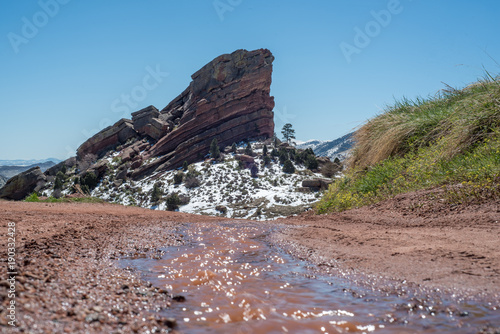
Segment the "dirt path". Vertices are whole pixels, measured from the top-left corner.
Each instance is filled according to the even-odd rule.
[[[10,221],[16,224],[17,280],[16,314],[18,322],[17,330],[35,333],[83,332],[96,333],[146,332],[154,329],[158,332],[169,332],[175,325],[175,320],[168,317],[168,308],[172,301],[167,291],[154,287],[138,278],[138,273],[116,268],[113,264],[115,259],[125,256],[161,256],[159,248],[183,243],[177,226],[184,222],[211,222],[224,220],[219,218],[149,210],[108,204],[55,204],[0,201],[0,221],[2,236],[0,240],[1,267],[0,300],[0,332],[10,333],[12,329],[6,322],[9,284],[6,280],[7,226]],[[379,277],[393,278],[410,285],[465,291],[472,296],[482,296],[494,301],[498,307],[500,290],[500,204],[496,202],[486,205],[449,208],[444,205],[423,201],[421,195],[402,196],[375,206],[327,216],[308,215],[276,221],[289,226],[274,235],[275,240],[297,256],[319,264],[321,268],[337,274],[349,274],[355,279],[380,281]]]
[[[17,330],[33,333],[119,333],[146,332],[154,329],[158,332],[167,332],[174,324],[174,320],[161,315],[161,310],[167,309],[172,301],[166,291],[162,291],[139,279],[136,273],[118,269],[113,264],[113,260],[125,256],[159,256],[158,248],[183,242],[175,230],[178,223],[221,220],[215,218],[149,210],[108,204],[56,204],[12,202],[0,201],[0,221],[2,236],[0,240],[1,268],[0,305],[0,332],[11,333],[12,329],[7,323],[8,288],[6,268],[7,223],[16,222],[17,273],[16,282],[16,314],[18,322]]]
[[[371,206],[331,215],[321,215],[305,214],[298,217],[278,220],[290,227],[275,238],[294,254],[343,274],[351,274],[362,273],[374,279],[381,276],[417,286],[452,290],[471,296],[481,296],[500,301],[500,202],[492,202],[488,204],[450,207],[438,201],[427,200],[424,192],[401,195],[394,199]]]

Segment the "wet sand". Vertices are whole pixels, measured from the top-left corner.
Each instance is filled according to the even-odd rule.
[[[154,329],[158,332],[169,332],[175,325],[175,320],[168,317],[168,309],[172,302],[168,292],[141,280],[137,271],[116,268],[115,261],[122,257],[161,257],[160,248],[184,243],[179,223],[229,221],[220,218],[165,212],[107,204],[58,204],[11,202],[0,201],[0,220],[3,236],[0,240],[2,258],[1,277],[6,277],[7,222],[15,222],[18,271],[17,281],[16,314],[19,322],[17,330],[30,330],[34,333],[71,332],[144,332]],[[326,216],[315,216],[311,214],[261,224],[274,224],[287,227],[279,230],[271,237],[276,243],[296,256],[317,264],[320,269],[336,275],[349,277],[361,284],[369,283],[384,285],[390,280],[406,286],[454,291],[472,298],[480,298],[492,302],[493,307],[498,306],[500,289],[500,208],[499,202],[477,205],[449,207],[438,201],[426,201],[423,193],[401,196],[374,206]],[[3,280],[0,289],[1,312],[0,319],[0,331],[10,333],[12,329],[6,324],[6,312],[8,283]]]

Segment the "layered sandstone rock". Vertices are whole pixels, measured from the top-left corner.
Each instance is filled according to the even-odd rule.
[[[169,123],[159,119],[160,113],[157,108],[153,106],[149,106],[136,112],[132,113],[132,120],[135,131],[142,135],[146,135],[150,137],[155,140],[157,140],[166,134],[170,129]]]
[[[150,164],[143,165],[133,174],[138,177],[154,170],[160,170],[178,167],[185,161],[189,163],[202,159],[208,152],[212,140],[216,137],[221,147],[244,140],[261,137],[267,138],[272,136],[274,132],[273,110],[274,106],[274,99],[270,95],[273,56],[269,50],[262,49],[253,51],[239,50],[232,53],[219,56],[192,75],[192,81],[187,89],[161,111],[159,119],[169,124],[173,125],[174,129],[161,138],[146,154],[145,159],[161,156],[161,158]]]
[[[46,177],[43,173],[39,167],[34,167],[17,175],[8,180],[4,186],[0,190],[0,198],[15,200],[22,200],[27,196],[34,191],[38,191],[46,182]]]
[[[125,119],[120,119],[117,123],[102,130],[82,144],[77,150],[77,158],[81,159],[89,154],[93,154],[99,157],[100,156],[118,145],[126,143],[128,139],[138,137],[138,133],[134,129],[132,121]]]
[[[179,167],[185,160],[189,163],[201,160],[208,153],[212,139],[216,138],[221,148],[233,143],[256,138],[270,138],[274,133],[274,124],[273,117],[274,99],[270,95],[273,56],[269,50],[262,49],[253,51],[239,50],[232,53],[219,56],[192,75],[192,81],[187,89],[160,111],[153,106],[149,106],[132,114],[132,120],[123,119],[98,133],[81,145],[76,152],[79,160],[90,154],[100,156],[135,137],[143,138],[154,144],[143,153],[128,151],[121,155],[125,160],[133,160],[135,170],[132,174],[136,179],[155,171]]]

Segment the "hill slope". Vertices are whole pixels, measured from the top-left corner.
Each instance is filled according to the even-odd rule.
[[[477,202],[500,199],[500,84],[497,78],[491,78],[474,84],[460,90],[449,88],[428,99],[418,99],[414,101],[406,99],[397,102],[384,113],[370,120],[355,133],[356,144],[349,162],[350,167],[344,178],[334,183],[318,205],[318,212],[339,211],[377,202],[408,191],[441,187],[446,191],[428,195],[452,205],[467,202]]]
[[[334,140],[326,141],[314,140],[310,140],[296,145],[297,148],[304,149],[311,148],[317,156],[321,156],[330,158],[333,162],[338,157],[341,161],[347,158],[353,145],[354,145],[353,138],[353,132],[352,132]]]

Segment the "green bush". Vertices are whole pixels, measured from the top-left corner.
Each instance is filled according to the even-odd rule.
[[[161,184],[160,182],[156,182],[153,187],[151,197],[151,202],[154,203],[158,203],[160,200],[163,194],[162,190],[161,189]]]
[[[187,171],[188,170],[188,166],[189,166],[187,161],[184,161],[183,166],[182,167],[184,171]]]
[[[251,156],[253,155],[253,151],[250,143],[247,143],[247,145],[245,149],[245,154]]]
[[[172,211],[177,211],[181,202],[179,196],[175,193],[174,193],[170,195],[166,198],[167,208],[167,210]]]
[[[31,194],[25,198],[25,202],[38,202],[40,201],[37,193],[35,192]]]
[[[306,162],[306,167],[311,170],[314,170],[318,168],[318,162],[314,154],[312,155],[308,155]]]
[[[177,185],[181,184],[184,178],[184,173],[180,172],[178,172],[174,174],[174,176],[173,180],[175,185]]]
[[[210,148],[210,152],[209,152],[212,159],[218,159],[220,156],[220,147],[219,149],[217,138],[214,138],[211,143]]]
[[[283,166],[283,172],[288,173],[293,173],[295,172],[295,168],[293,164],[290,160],[287,159],[284,163]]]
[[[93,172],[89,172],[84,175],[84,176],[80,178],[80,183],[82,187],[82,191],[84,188],[88,189],[88,192],[92,191],[98,184],[99,181],[97,175]]]

